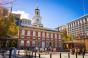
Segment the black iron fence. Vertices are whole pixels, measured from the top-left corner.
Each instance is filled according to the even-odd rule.
[[[17,54],[11,54],[11,52],[9,51],[0,53],[0,58],[54,58],[54,57],[57,53],[58,58],[81,58],[79,57],[80,54],[74,53],[76,54],[72,54],[69,52],[42,52],[42,53],[34,51],[36,52],[34,52],[26,50],[23,52],[19,50],[15,53]],[[84,56],[84,54],[81,54],[81,57],[82,58],[88,58],[87,52]],[[62,54],[66,54],[66,56],[65,56]],[[44,57],[45,54],[45,56],[48,55],[47,57]],[[71,56],[74,55],[74,57]],[[63,56],[64,56],[65,57],[63,57]]]

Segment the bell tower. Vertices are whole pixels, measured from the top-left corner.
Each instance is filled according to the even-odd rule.
[[[34,15],[32,19],[32,26],[39,27],[43,27],[43,24],[41,22],[42,17],[40,15],[40,11],[38,5],[37,5],[35,9],[35,11]],[[37,1],[39,0],[35,0]],[[36,2],[36,4],[37,4],[37,3]]]

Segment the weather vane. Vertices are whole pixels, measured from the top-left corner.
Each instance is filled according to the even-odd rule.
[[[35,0],[35,7],[38,7],[38,0]]]

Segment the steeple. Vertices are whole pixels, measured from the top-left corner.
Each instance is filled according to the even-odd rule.
[[[36,6],[33,18],[32,19],[32,26],[41,27],[43,27],[43,24],[41,22],[42,17],[40,15],[40,11],[37,3],[36,2]],[[39,0],[35,0],[37,1]]]
[[[35,15],[40,15],[40,11],[38,7],[38,5],[35,9]]]

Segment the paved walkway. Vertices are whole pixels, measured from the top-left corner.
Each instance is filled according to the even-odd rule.
[[[50,58],[50,53],[42,53],[40,56],[42,58]],[[29,56],[21,55],[16,55],[16,57],[11,56],[13,57],[11,58],[31,58]],[[61,52],[61,58],[68,58],[68,53],[66,52]],[[60,53],[53,53],[52,56],[52,58],[60,58]],[[9,58],[9,54],[4,54],[0,53],[0,58]],[[70,58],[76,58],[76,55],[74,55],[70,54]],[[78,55],[77,58],[83,58],[83,55]],[[88,54],[87,53],[84,57],[84,58],[88,58]],[[39,56],[38,52],[36,55],[37,57],[35,58],[39,58]],[[35,55],[35,53],[32,54]]]
[[[52,58],[60,58],[60,53],[54,53],[56,54],[52,54]],[[68,53],[62,53],[61,56],[61,58],[68,58]],[[50,55],[48,54],[46,55],[41,55],[41,58],[50,58]],[[76,55],[74,55],[70,54],[70,58],[76,58]],[[83,55],[77,55],[77,58],[83,58]],[[84,58],[88,58],[88,57],[87,53],[84,57]]]

